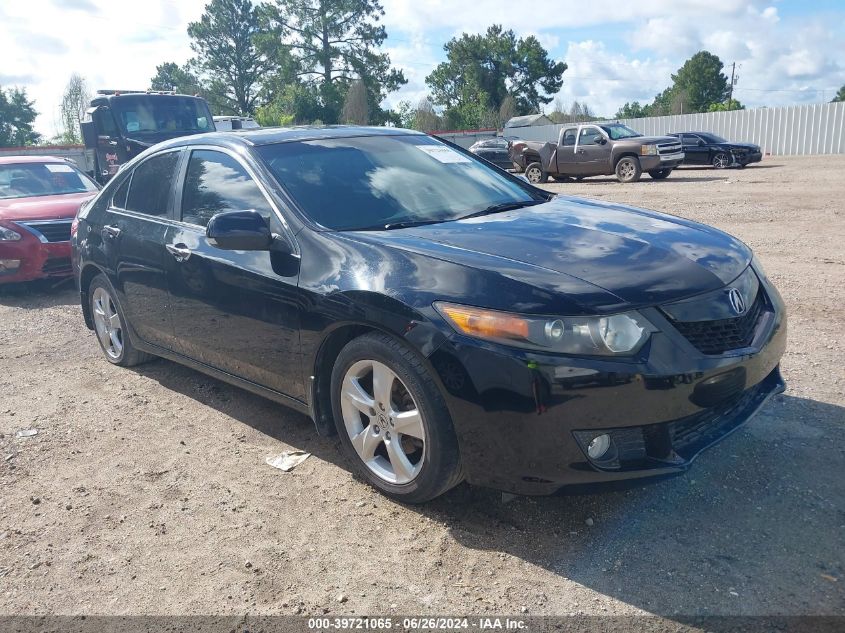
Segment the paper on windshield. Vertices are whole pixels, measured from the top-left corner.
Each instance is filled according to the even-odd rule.
[[[45,166],[51,173],[73,173],[74,171],[72,167],[68,165],[62,164],[52,164],[46,163]]]
[[[416,147],[442,163],[471,163],[470,159],[462,154],[446,146],[432,145],[417,145]]]

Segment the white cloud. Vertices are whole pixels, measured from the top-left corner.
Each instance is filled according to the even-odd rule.
[[[30,99],[34,99],[40,115],[36,123],[38,131],[51,137],[58,132],[59,108],[64,86],[72,73],[77,72],[86,78],[92,89],[107,88],[139,89],[148,87],[157,65],[165,61],[185,62],[191,55],[186,29],[188,23],[201,15],[206,0],[146,0],[142,2],[122,2],[95,3],[91,0],[29,0],[25,2],[4,2],[0,11],[0,57],[3,61],[0,82],[6,87],[17,85],[25,87]]]

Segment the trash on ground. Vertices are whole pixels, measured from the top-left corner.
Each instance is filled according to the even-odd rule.
[[[34,428],[30,429],[26,429],[17,431],[16,436],[18,438],[30,437],[36,435],[38,432],[38,430]]]
[[[293,470],[297,466],[306,460],[312,454],[299,450],[292,451],[287,451],[275,457],[269,457],[265,460],[268,465],[286,472]]]

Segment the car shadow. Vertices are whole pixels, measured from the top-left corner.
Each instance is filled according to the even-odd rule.
[[[44,279],[30,282],[9,284],[0,284],[0,305],[28,309],[40,309],[59,306],[78,304],[79,296],[75,289],[72,277],[58,279]]]
[[[688,616],[745,614],[750,615],[845,614],[845,459],[845,407],[789,396],[776,396],[749,424],[703,455],[686,475],[624,490],[597,489],[587,494],[560,494],[549,497],[516,497],[463,484],[428,504],[404,507],[447,526],[453,539],[466,548],[507,554],[636,608],[682,621]],[[271,437],[349,471],[337,437],[318,437],[310,419],[287,408],[164,359],[136,367],[137,372],[209,406]]]
[[[729,176],[727,173],[721,172],[725,174],[721,176],[705,177],[687,177],[672,175],[665,179],[659,180],[652,179],[646,175],[642,179],[635,183],[620,183],[615,176],[601,177],[589,177],[579,181],[573,181],[555,182],[550,180],[547,184],[559,184],[564,186],[573,184],[584,185],[598,185],[615,184],[627,186],[633,186],[647,184],[663,185],[673,182],[694,182],[725,181]]]

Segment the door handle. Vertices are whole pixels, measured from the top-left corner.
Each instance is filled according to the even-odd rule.
[[[184,244],[179,243],[175,245],[169,244],[166,245],[166,249],[173,255],[177,262],[183,262],[189,259],[191,255],[192,251]]]
[[[115,226],[109,225],[104,225],[101,232],[102,236],[107,238],[116,239],[121,234],[121,229]]]
[[[587,152],[583,149],[579,149],[578,152],[580,154],[584,154]]]

